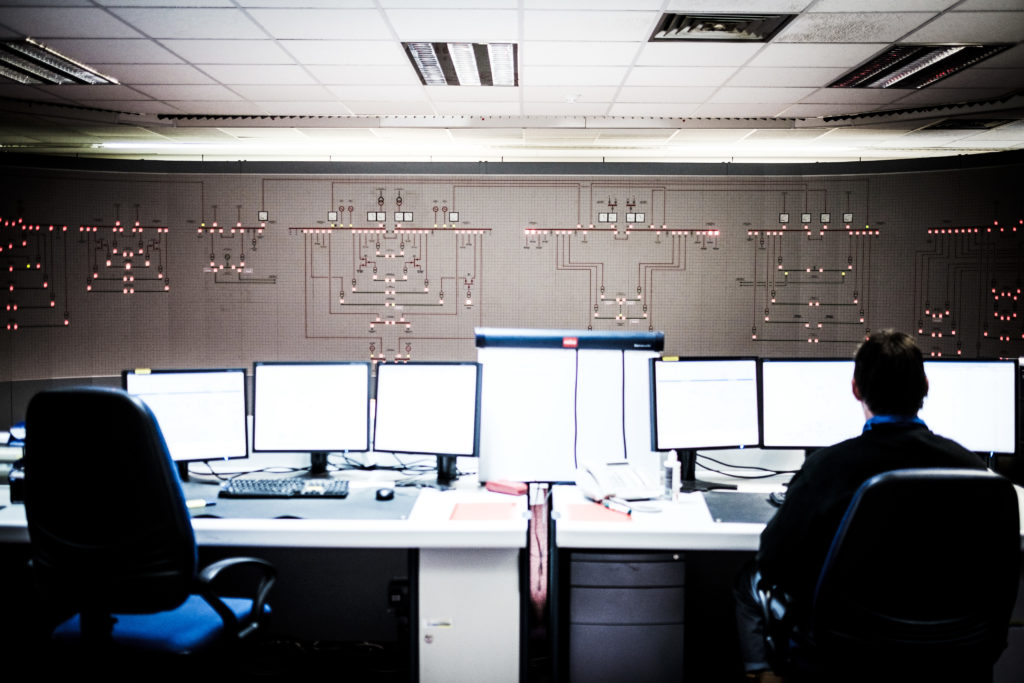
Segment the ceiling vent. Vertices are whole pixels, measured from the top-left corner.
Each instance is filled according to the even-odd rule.
[[[654,42],[685,40],[712,41],[767,42],[779,32],[795,15],[785,14],[770,14],[766,15],[744,14],[684,14],[664,13],[649,41]]]
[[[466,43],[404,42],[403,46],[423,85],[460,86],[518,86],[517,47],[516,43],[496,43],[488,44]]]
[[[21,40],[0,41],[0,77],[22,84],[119,84],[116,79],[103,75],[93,69],[71,59],[29,38]]]
[[[1006,44],[984,45],[927,45],[895,44],[879,55],[841,77],[829,86],[835,88],[879,88],[920,89],[928,86],[1007,49],[1010,45]]]

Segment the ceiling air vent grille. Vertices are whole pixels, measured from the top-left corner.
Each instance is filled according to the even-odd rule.
[[[665,13],[648,41],[654,42],[685,40],[767,42],[781,30],[795,15],[781,14],[758,15],[752,14],[683,14]]]
[[[927,45],[895,44],[877,56],[841,77],[829,86],[835,88],[879,88],[920,89],[928,86],[1007,49],[1010,45],[1005,44],[983,45]]]
[[[0,41],[0,77],[23,84],[118,84],[117,80],[99,73],[93,69],[69,58],[29,38],[21,40]]]

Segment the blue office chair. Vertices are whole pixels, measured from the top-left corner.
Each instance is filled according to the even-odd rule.
[[[266,600],[275,579],[274,567],[256,558],[228,558],[197,572],[197,549],[178,476],[153,413],[141,401],[117,389],[84,387],[40,392],[32,398],[27,409],[25,463],[25,506],[31,545],[31,574],[45,597],[70,617],[55,626],[52,639],[84,644],[88,650],[182,654],[197,652],[256,633],[270,612]],[[226,580],[252,588],[247,597],[218,597],[213,586]]]
[[[1011,481],[989,471],[962,469],[905,469],[873,476],[856,491],[836,534],[818,580],[810,609],[787,606],[781,593],[765,585],[760,595],[777,672],[786,672],[791,680],[956,681],[971,682],[991,680],[993,666],[1006,645],[1007,632],[1020,578],[1021,536],[1017,497]]]

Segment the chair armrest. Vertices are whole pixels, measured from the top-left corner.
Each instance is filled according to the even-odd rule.
[[[790,596],[776,586],[770,584],[759,576],[757,582],[755,596],[761,609],[764,622],[764,640],[768,646],[770,662],[777,671],[784,670],[786,661],[789,656],[789,643],[795,627]]]
[[[250,557],[224,558],[211,564],[201,570],[198,575],[200,594],[225,621],[225,625],[237,632],[239,638],[244,637],[256,629],[259,625],[269,593],[276,580],[276,571],[273,565],[262,559]],[[249,619],[243,624],[239,624],[234,615],[220,599],[213,589],[214,582],[225,572],[240,568],[256,569],[259,575],[256,587],[252,594],[253,604]]]

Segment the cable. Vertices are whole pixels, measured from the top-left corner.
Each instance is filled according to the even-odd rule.
[[[697,458],[703,458],[724,467],[729,467],[737,469],[745,469],[756,470],[776,474],[794,474],[799,470],[779,470],[758,466],[742,465],[724,462],[711,457],[710,456],[698,454]]]
[[[745,475],[716,469],[700,462],[695,463],[704,469],[727,477],[738,479],[765,479],[784,474],[795,474],[797,470],[772,470],[768,468],[749,466],[740,466],[722,462],[706,456],[698,456],[699,460],[701,458],[709,460],[724,467],[735,467],[743,469],[760,470],[762,474]]]

